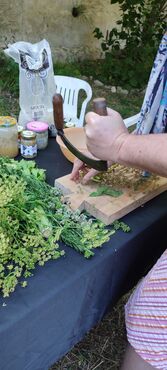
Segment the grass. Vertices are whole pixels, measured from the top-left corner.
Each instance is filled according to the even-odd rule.
[[[117,304],[108,315],[106,315],[100,323],[87,334],[81,342],[74,346],[74,348],[65,356],[59,361],[48,370],[119,370],[121,365],[122,359],[125,351],[126,345],[126,336],[124,318],[124,306],[127,301],[129,294],[121,298]]]
[[[85,336],[82,341],[75,346],[68,354],[50,368],[50,370],[119,370],[126,344],[126,337],[124,319],[124,305],[128,298],[129,294],[120,299],[120,300],[110,313],[104,317],[102,321]],[[0,78],[0,115],[11,115],[17,117],[19,112],[18,89],[18,67],[11,62],[7,63],[5,58],[1,59],[0,55],[1,80]],[[140,93],[130,93],[129,95],[113,94],[107,88],[95,86],[92,81],[89,81],[93,91],[93,98],[102,96],[106,98],[108,106],[120,112],[123,117],[123,119],[139,112],[142,103],[143,97]],[[82,75],[90,75],[90,69],[81,72],[77,65],[64,65],[60,64],[55,67],[56,74],[72,75],[76,77],[82,78]],[[92,101],[88,104],[87,111],[92,110]]]
[[[6,92],[2,92],[0,98],[0,116],[7,115],[13,116],[17,118],[19,113],[19,108],[18,97],[12,95],[12,94]]]
[[[123,118],[126,118],[130,116],[139,112],[142,103],[143,97],[141,94],[130,94],[125,96],[121,94],[113,94],[104,87],[103,88],[94,86],[94,84],[90,82],[93,91],[93,95],[92,99],[98,97],[105,97],[107,102],[107,106],[119,111]],[[2,90],[0,97],[0,115],[9,115],[18,117],[19,111],[19,104],[18,95],[5,90],[6,91]],[[87,107],[87,111],[93,110],[92,100]]]
[[[97,87],[92,84],[93,95],[92,99],[98,97],[105,97],[107,102],[107,106],[113,109],[118,111],[122,116],[124,118],[130,117],[131,116],[139,112],[140,110],[143,99],[143,97],[141,94],[137,93],[136,94],[132,93],[128,94],[129,95],[115,94],[111,93],[109,90],[104,87]],[[88,105],[87,109],[88,111],[92,109],[93,109],[92,104],[92,100]]]

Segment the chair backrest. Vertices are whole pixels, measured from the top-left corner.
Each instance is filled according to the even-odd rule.
[[[92,89],[88,82],[85,81],[77,78],[65,76],[57,75],[55,75],[56,92],[61,94],[63,98],[64,102],[63,104],[64,118],[65,122],[70,122],[68,121],[74,122],[77,127],[79,127],[83,126],[86,108],[87,104],[90,100],[92,96]],[[83,100],[81,108],[79,117],[77,117],[78,105],[78,100],[79,92],[80,90],[84,90],[86,94],[86,98]]]
[[[128,128],[137,124],[140,114],[141,113],[137,113],[136,115],[129,117],[125,119],[124,118],[124,123],[127,128]]]

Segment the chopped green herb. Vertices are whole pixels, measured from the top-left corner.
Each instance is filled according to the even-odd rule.
[[[112,223],[112,227],[113,226],[115,230],[119,230],[120,228],[123,232],[127,232],[126,233],[131,231],[131,228],[125,223],[121,221],[116,220]]]
[[[114,197],[118,197],[124,193],[120,190],[117,190],[112,188],[108,186],[102,186],[98,188],[97,191],[90,193],[89,196],[94,197],[96,197],[104,195],[108,195]]]

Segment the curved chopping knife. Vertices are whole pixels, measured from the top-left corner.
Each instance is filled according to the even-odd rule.
[[[61,95],[62,94],[55,94],[53,97],[53,104],[54,120],[55,126],[57,130],[57,134],[60,136],[62,140],[65,145],[70,151],[72,153],[83,162],[88,165],[88,166],[97,170],[98,171],[106,171],[108,168],[107,161],[93,159],[85,155],[76,148],[66,137],[63,130],[64,126],[63,115],[63,99]],[[93,103],[95,112],[101,115],[107,115],[106,102],[104,98],[97,98],[99,99],[94,99]]]

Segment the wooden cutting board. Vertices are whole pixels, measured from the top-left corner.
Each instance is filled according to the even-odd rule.
[[[166,190],[167,190],[167,179],[162,177],[156,177],[152,183],[146,181],[143,191],[136,191],[128,189],[122,189],[123,194],[116,198],[106,195],[95,197],[90,197],[90,193],[97,190],[100,185],[92,181],[87,185],[78,184],[70,180],[70,175],[66,176],[62,177],[55,180],[55,186],[61,190],[64,196],[64,201],[68,203],[73,210],[79,209],[81,211],[86,210],[91,215],[105,223],[107,225],[111,224],[115,220],[120,218],[137,208]]]

